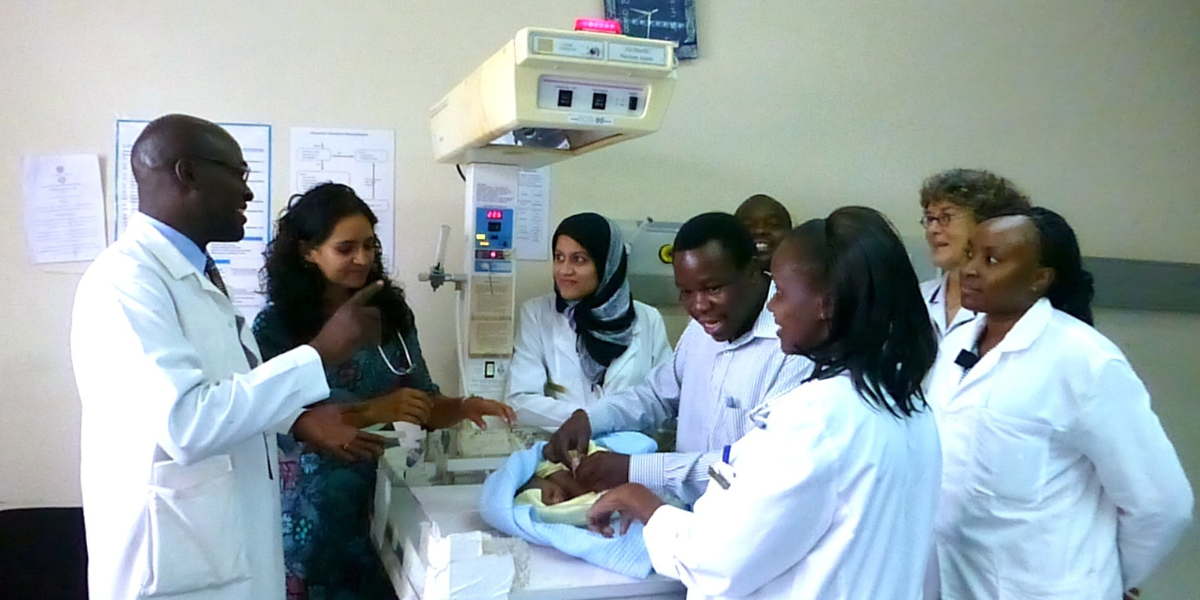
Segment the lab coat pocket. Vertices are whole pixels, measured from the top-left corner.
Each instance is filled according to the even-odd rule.
[[[1032,581],[1011,577],[1000,577],[999,582],[999,591],[998,600],[1077,600],[1100,599],[1106,597],[1098,589],[1094,579],[1080,578],[1067,578]]]
[[[1044,491],[1049,453],[1049,443],[1053,428],[1049,425],[1006,415],[989,410],[984,410],[978,431],[977,444],[978,471],[974,488],[976,492],[1024,504],[1035,504],[1041,502]]]
[[[220,455],[186,467],[169,460],[154,465],[154,485],[150,486],[147,506],[149,535],[146,551],[142,594],[150,597],[171,595],[216,587],[249,578],[250,573],[240,508],[237,503],[234,475],[230,456]]]

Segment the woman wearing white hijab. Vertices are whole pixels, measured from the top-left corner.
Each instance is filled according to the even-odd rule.
[[[552,237],[555,292],[529,300],[522,307],[505,399],[516,411],[519,423],[554,431],[577,409],[584,407],[608,393],[642,383],[654,367],[670,359],[671,351],[662,317],[656,309],[632,299],[626,278],[627,255],[620,229],[605,217],[594,213],[581,213],[564,219]]]

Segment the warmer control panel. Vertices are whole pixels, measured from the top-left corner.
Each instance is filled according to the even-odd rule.
[[[474,242],[473,246],[475,273],[508,273],[512,271],[512,257],[514,226],[514,211],[510,208],[476,207]]]
[[[597,116],[601,115],[631,117],[641,117],[644,111],[648,90],[645,86],[597,81],[589,81],[567,77],[548,75],[540,78],[538,92],[538,108],[558,110]]]

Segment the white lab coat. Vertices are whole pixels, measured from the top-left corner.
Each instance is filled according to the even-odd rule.
[[[1193,495],[1178,458],[1151,408],[1148,393],[1119,349],[1095,329],[1056,309],[1044,298],[1027,311],[1008,334],[966,374],[954,361],[962,349],[973,348],[986,320],[985,314],[945,339],[930,380],[930,400],[935,409],[942,439],[944,470],[940,509],[934,528],[942,598],[946,600],[1000,598],[1019,600],[1112,600],[1143,582],[1177,542],[1190,518]]]
[[[944,275],[937,278],[920,283],[921,294],[926,304],[929,315],[938,339],[942,339],[951,332],[972,321],[977,316],[975,312],[960,306],[953,319],[947,324],[946,317],[946,311],[945,292],[948,276]]]
[[[76,293],[71,336],[72,358],[82,404],[81,479],[89,560],[90,598],[108,600],[170,596],[190,600],[284,599],[285,595],[277,455],[275,433],[287,431],[304,407],[329,395],[319,355],[305,345],[250,370],[243,344],[257,355],[257,346],[248,326],[237,331],[238,316],[231,302],[142,216],[137,215],[114,245],[102,252],[82,278]]]
[[[515,409],[519,424],[554,431],[576,410],[592,404],[605,394],[622,390],[643,383],[655,367],[669,361],[672,355],[663,320],[658,310],[634,300],[635,321],[632,341],[626,351],[609,365],[602,385],[593,385],[584,373],[578,356],[577,335],[566,316],[556,310],[554,293],[527,300],[522,307],[515,346],[506,391],[506,402]]]
[[[656,572],[681,580],[688,588],[688,599],[733,598],[808,600],[917,600],[921,595],[940,478],[940,453],[935,422],[929,409],[903,420],[866,404],[846,374],[827,379],[810,381],[758,407],[750,417],[757,426],[731,447],[730,460],[736,475],[727,490],[712,479],[691,512],[669,506],[658,508],[642,532]]]

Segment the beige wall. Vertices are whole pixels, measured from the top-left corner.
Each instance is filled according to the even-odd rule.
[[[661,133],[555,167],[555,217],[601,206],[612,217],[681,220],[704,209],[729,209],[750,193],[765,192],[782,199],[800,217],[819,215],[847,202],[874,205],[892,216],[906,235],[918,235],[915,191],[923,175],[952,165],[987,166],[1018,180],[1040,202],[1061,209],[1076,225],[1089,255],[1200,262],[1200,109],[1200,4],[1192,0],[1090,0],[892,1],[700,0],[701,59],[682,65],[674,103]],[[71,151],[101,153],[110,186],[114,119],[183,111],[218,120],[270,123],[275,126],[275,190],[286,190],[288,128],[294,126],[390,128],[397,132],[398,266],[409,288],[434,378],[454,387],[450,296],[414,284],[442,222],[459,227],[463,189],[453,169],[431,161],[426,111],[441,95],[522,26],[569,27],[574,17],[598,14],[601,0],[281,2],[130,0],[120,2],[0,0],[0,210],[0,326],[0,507],[77,504],[78,409],[68,358],[69,310],[78,270],[29,266],[20,225],[19,159],[26,154]],[[1193,391],[1199,387],[1200,317],[1104,312],[1101,327],[1124,347],[1147,382],[1194,481],[1200,481],[1200,439],[1187,424],[1200,422]],[[1200,589],[1200,574],[1183,566],[1200,562],[1200,544],[1194,531],[1159,584],[1159,598],[1185,597],[1185,590]],[[521,298],[549,289],[544,263],[524,269]]]
[[[1098,327],[1124,350],[1150,392],[1157,413],[1179,454],[1194,490],[1200,483],[1200,406],[1197,402],[1197,392],[1200,388],[1200,371],[1197,367],[1197,353],[1200,347],[1200,314],[1181,315],[1130,311],[1102,311],[1095,314]],[[1200,527],[1193,525],[1177,549],[1148,588],[1149,598],[1179,600],[1195,598],[1200,585],[1200,574],[1195,567],[1200,561]],[[1146,469],[1154,469],[1155,465],[1146,465]]]

